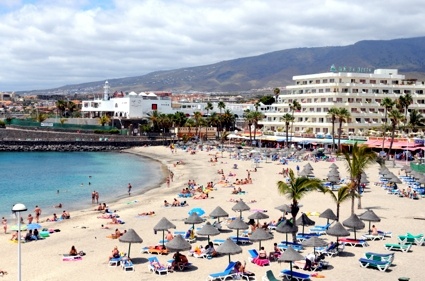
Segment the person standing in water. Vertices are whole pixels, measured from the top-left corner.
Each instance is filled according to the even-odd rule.
[[[132,187],[130,183],[128,185],[128,195],[130,196],[131,195],[131,191]]]

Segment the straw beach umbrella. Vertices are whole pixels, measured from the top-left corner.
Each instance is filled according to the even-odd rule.
[[[314,255],[315,253],[315,248],[318,247],[322,247],[327,246],[327,242],[322,239],[315,236],[313,236],[308,239],[303,241],[302,244],[302,246],[309,247],[313,247],[314,249]]]
[[[240,218],[242,218],[242,212],[245,211],[250,210],[250,207],[244,202],[243,201],[241,198],[238,203],[233,206],[232,209],[233,211],[237,211],[240,212]]]
[[[261,241],[263,241],[273,239],[274,236],[269,232],[261,228],[258,228],[251,234],[250,239],[252,241],[259,241],[259,251],[261,248]]]
[[[270,217],[266,214],[262,212],[258,211],[256,211],[256,212],[249,216],[248,219],[252,219],[257,220],[257,223],[259,223],[259,220],[262,219],[266,219]]]
[[[223,210],[220,206],[217,206],[209,215],[209,216],[214,218],[218,218],[218,223],[220,223],[219,218],[222,217],[228,217],[229,215],[228,213]]]
[[[289,280],[292,280],[293,275],[292,262],[305,259],[305,258],[291,247],[288,247],[288,248],[278,259],[279,262],[290,262],[291,279]]]
[[[203,223],[205,221],[197,214],[199,213],[194,212],[183,222],[186,224],[192,224],[192,228],[194,231],[194,225],[197,224]]]
[[[197,235],[206,236],[208,236],[208,244],[210,240],[210,236],[215,236],[221,233],[220,232],[216,227],[212,226],[210,222],[207,222],[198,232],[197,230]]]
[[[228,226],[229,229],[236,229],[237,231],[236,243],[240,242],[239,241],[239,230],[242,229],[248,229],[249,227],[249,225],[242,221],[240,218],[237,218],[231,222]]]
[[[304,226],[311,226],[315,225],[315,222],[309,218],[308,217],[305,213],[301,213],[303,214],[296,220],[296,225],[302,225],[303,227],[302,233],[304,234]]]
[[[158,222],[158,224],[154,226],[154,231],[162,231],[163,233],[163,239],[162,237],[163,244],[163,248],[165,244],[164,240],[165,238],[165,231],[169,230],[170,229],[174,229],[177,227],[169,221],[169,220],[164,217]]]
[[[288,243],[288,233],[295,233],[298,231],[298,227],[288,220],[286,220],[282,223],[278,224],[278,225],[275,230],[280,233],[285,233],[286,235],[286,246]]]
[[[343,226],[345,226],[353,229],[354,231],[354,239],[356,239],[356,230],[359,230],[364,228],[365,226],[364,222],[360,220],[358,216],[356,214],[352,214],[349,218],[344,221],[343,222]]]
[[[343,237],[350,236],[350,233],[345,229],[341,223],[337,221],[334,225],[327,230],[326,231],[327,234],[331,236],[336,236],[337,238],[337,243],[338,241],[338,237]]]
[[[231,261],[230,255],[238,254],[242,253],[242,248],[238,245],[236,243],[235,244],[231,238],[227,238],[224,243],[217,247],[216,252],[223,254],[228,254],[229,256],[229,264]]]
[[[281,205],[277,207],[274,208],[280,211],[284,213],[283,214],[284,216],[286,212],[287,213],[291,212],[291,207],[289,205],[285,204]]]
[[[369,231],[368,229],[369,235],[371,232],[371,222],[379,222],[382,220],[372,211],[374,210],[367,210],[367,211],[359,216],[360,219],[364,221],[368,221],[369,223]]]
[[[191,249],[191,247],[190,243],[185,240],[182,236],[183,235],[176,235],[172,240],[166,243],[166,248],[171,251],[176,252],[182,251],[186,251]]]
[[[129,243],[128,253],[128,257],[130,257],[131,244],[134,243],[142,243],[143,241],[143,239],[132,229],[128,229],[128,231],[123,235],[119,238],[119,241],[125,243]]]

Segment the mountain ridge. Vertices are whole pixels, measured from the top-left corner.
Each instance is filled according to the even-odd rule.
[[[425,57],[416,54],[425,54],[425,37],[415,37],[386,40],[362,40],[351,45],[341,46],[313,47],[304,47],[281,50],[255,56],[233,59],[206,65],[158,71],[139,76],[109,79],[108,80],[112,90],[125,91],[161,91],[184,92],[192,91],[203,92],[242,92],[257,89],[281,87],[292,83],[292,76],[299,75],[328,72],[331,65],[373,68],[396,68],[402,74],[409,78],[425,79]],[[85,83],[63,86],[55,89],[30,91],[32,93],[62,91],[76,92],[99,91],[103,85],[104,81],[94,81]]]

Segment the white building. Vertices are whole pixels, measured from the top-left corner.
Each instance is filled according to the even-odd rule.
[[[212,102],[213,110],[208,113],[206,109],[207,103],[184,102],[172,103],[170,97],[160,97],[153,93],[148,93],[142,92],[138,94],[134,92],[131,92],[123,96],[113,97],[109,94],[109,84],[106,80],[104,88],[104,94],[102,99],[86,100],[82,101],[82,108],[81,110],[83,117],[94,118],[99,117],[105,114],[117,119],[139,119],[146,118],[148,113],[155,111],[166,114],[173,114],[179,111],[191,116],[198,111],[205,115],[212,112],[220,112],[217,102]],[[228,110],[242,118],[243,113],[246,109],[255,110],[254,104],[247,104],[225,103],[225,110]]]
[[[371,69],[357,68],[336,67],[332,66],[330,72],[324,73],[294,76],[294,85],[285,87],[287,91],[279,96],[278,102],[272,105],[270,111],[265,112],[266,117],[259,123],[264,125],[263,132],[285,132],[285,124],[280,118],[287,113],[291,113],[289,106],[294,100],[298,101],[302,107],[300,111],[294,113],[294,134],[299,135],[312,130],[313,135],[330,135],[332,128],[331,118],[327,114],[329,109],[333,107],[344,107],[352,114],[347,123],[343,123],[343,135],[365,135],[369,129],[382,127],[385,122],[385,110],[380,104],[385,97],[395,100],[402,95],[410,93],[414,102],[409,106],[409,110],[416,109],[423,114],[425,110],[424,82],[419,82],[414,79],[406,79],[404,75],[399,74],[397,69],[376,69],[373,73]],[[336,123],[336,130],[340,124]]]

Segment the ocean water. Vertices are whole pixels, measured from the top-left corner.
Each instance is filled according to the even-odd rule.
[[[137,193],[144,189],[150,188],[159,184],[162,179],[162,173],[161,166],[158,162],[132,154],[115,152],[0,152],[0,217],[11,217],[11,208],[15,203],[24,203],[29,210],[22,215],[25,216],[38,205],[42,208],[42,217],[51,216],[54,212],[61,213],[62,211],[53,207],[61,202],[64,210],[71,211],[81,209],[97,205],[91,203],[91,193],[95,190],[99,192],[99,202],[107,202],[128,196],[127,189],[128,183],[132,185],[132,193]]]

